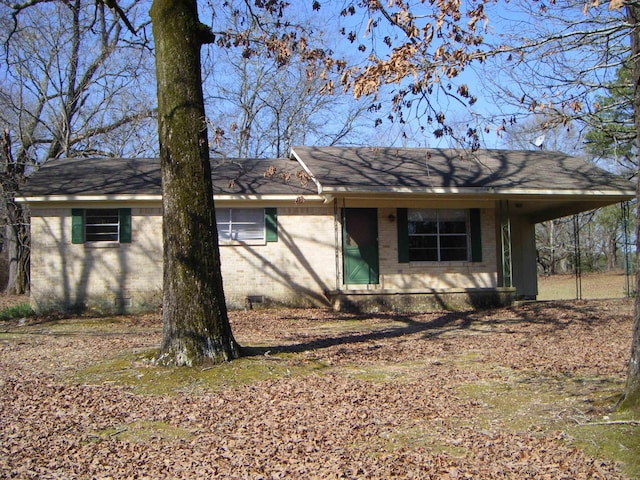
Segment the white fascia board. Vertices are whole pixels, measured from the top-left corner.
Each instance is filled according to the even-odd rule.
[[[322,194],[324,189],[320,182],[306,164],[302,160],[292,147],[290,155],[294,157],[296,161],[300,164],[303,169],[310,177],[317,187],[317,191],[318,195]]]
[[[55,195],[33,196],[19,196],[14,199],[21,203],[51,203],[72,202],[76,203],[81,202],[162,202],[162,195],[146,195],[126,194],[124,195]]]
[[[295,202],[302,198],[304,199],[304,202],[325,202],[325,196],[314,194],[305,195],[305,194],[296,195],[292,194],[249,194],[245,195],[239,194],[232,194],[230,195],[214,195],[214,202],[235,202],[246,201],[272,203],[275,202]]]
[[[425,195],[452,195],[475,196],[498,196],[529,197],[536,198],[548,196],[563,196],[567,197],[584,196],[605,196],[628,197],[635,196],[635,191],[631,190],[615,189],[602,190],[598,189],[589,190],[573,189],[541,189],[497,188],[451,187],[430,187],[426,188],[396,187],[369,187],[365,188],[353,187],[323,187],[324,194],[332,194],[338,196],[377,194],[404,195],[420,196]]]
[[[162,200],[162,195],[48,195],[46,196],[24,196],[16,197],[16,201],[29,204],[40,203],[79,203],[112,202],[127,202],[131,203],[140,202],[156,202],[160,203]],[[242,202],[246,201],[257,202],[295,202],[303,197],[305,202],[325,202],[327,197],[315,194],[307,195],[281,194],[249,194],[245,195],[241,194],[232,194],[228,195],[214,195],[214,201],[219,202]]]

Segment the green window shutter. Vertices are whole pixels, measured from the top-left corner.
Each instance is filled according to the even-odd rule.
[[[278,242],[278,233],[277,212],[277,208],[265,208],[265,217],[266,239],[267,242]]]
[[[72,223],[71,240],[73,244],[80,244],[84,243],[84,209],[72,209]]]
[[[482,252],[481,229],[481,220],[480,209],[470,209],[470,223],[471,245],[471,258],[472,262],[482,262]]]
[[[119,208],[119,239],[120,243],[131,243],[132,232],[131,221],[131,208]]]
[[[399,263],[410,263],[409,252],[409,245],[408,222],[408,212],[407,208],[397,208],[397,238],[398,260]]]

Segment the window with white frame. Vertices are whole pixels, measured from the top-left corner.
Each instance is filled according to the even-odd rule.
[[[85,241],[89,242],[112,241],[118,241],[119,237],[119,213],[118,209],[87,209],[85,212]]]
[[[263,243],[266,241],[265,220],[265,210],[261,208],[216,208],[216,221],[217,225],[219,242],[222,244],[226,244],[238,242],[243,243]]]
[[[470,244],[468,211],[461,209],[408,209],[407,218],[409,249],[409,261],[469,261]]]

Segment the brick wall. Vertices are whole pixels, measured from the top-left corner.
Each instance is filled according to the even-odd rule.
[[[278,303],[299,306],[326,305],[327,301],[323,294],[327,290],[336,288],[336,264],[334,244],[335,240],[333,207],[278,207],[278,241],[264,244],[247,246],[229,245],[220,247],[224,286],[227,303],[233,308],[244,307],[249,296],[253,302]]]
[[[314,205],[310,206],[287,204],[278,206],[278,240],[257,245],[224,245],[220,247],[223,278],[227,303],[232,308],[277,304],[297,306],[329,305],[325,292],[339,290],[378,290],[386,292],[428,293],[472,289],[493,289],[497,287],[495,221],[494,208],[481,208],[482,253],[482,262],[398,263],[397,240],[397,224],[391,216],[396,214],[395,206],[378,208],[380,285],[343,286],[340,281],[342,260],[336,254],[335,241],[341,246],[341,226],[335,223],[333,205]],[[71,244],[71,208],[32,208],[32,301],[36,307],[45,310],[83,305],[107,311],[129,311],[158,309],[161,303],[162,277],[162,230],[161,207],[134,207],[132,211],[132,243],[102,245]]]
[[[71,244],[71,208],[32,208],[31,227],[32,236],[31,271],[31,297],[35,307],[43,310],[86,306],[105,311],[134,310],[147,310],[157,308],[161,305],[162,275],[162,225],[160,208],[132,208],[132,243],[112,244]]]
[[[478,262],[398,263],[397,236],[397,224],[389,220],[389,216],[396,214],[396,208],[379,208],[378,213],[380,260],[380,289],[428,292],[432,290],[470,289],[479,288],[493,288],[497,287],[496,258],[496,246],[494,209],[481,209],[482,262]]]
[[[162,227],[161,208],[134,208],[132,210],[132,243],[108,244],[71,244],[71,208],[32,208],[32,302],[41,310],[86,306],[104,311],[121,310],[129,311],[155,309],[161,305],[162,275]],[[237,245],[221,246],[221,260],[226,299],[231,308],[244,308],[248,300],[257,303],[281,303],[300,306],[327,305],[324,290],[335,288],[336,276],[334,242],[333,207],[279,207],[278,212],[278,241],[257,245]]]

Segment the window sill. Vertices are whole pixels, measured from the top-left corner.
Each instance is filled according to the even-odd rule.
[[[115,241],[106,241],[102,242],[85,242],[83,246],[87,249],[91,249],[112,248],[119,248],[120,244],[119,242]]]
[[[467,260],[462,261],[409,261],[410,265],[425,266],[461,266],[470,264],[474,262]]]
[[[257,240],[253,241],[228,241],[223,243],[219,243],[220,248],[221,247],[236,246],[258,246],[262,245],[262,246],[266,245],[267,242],[264,240]]]

